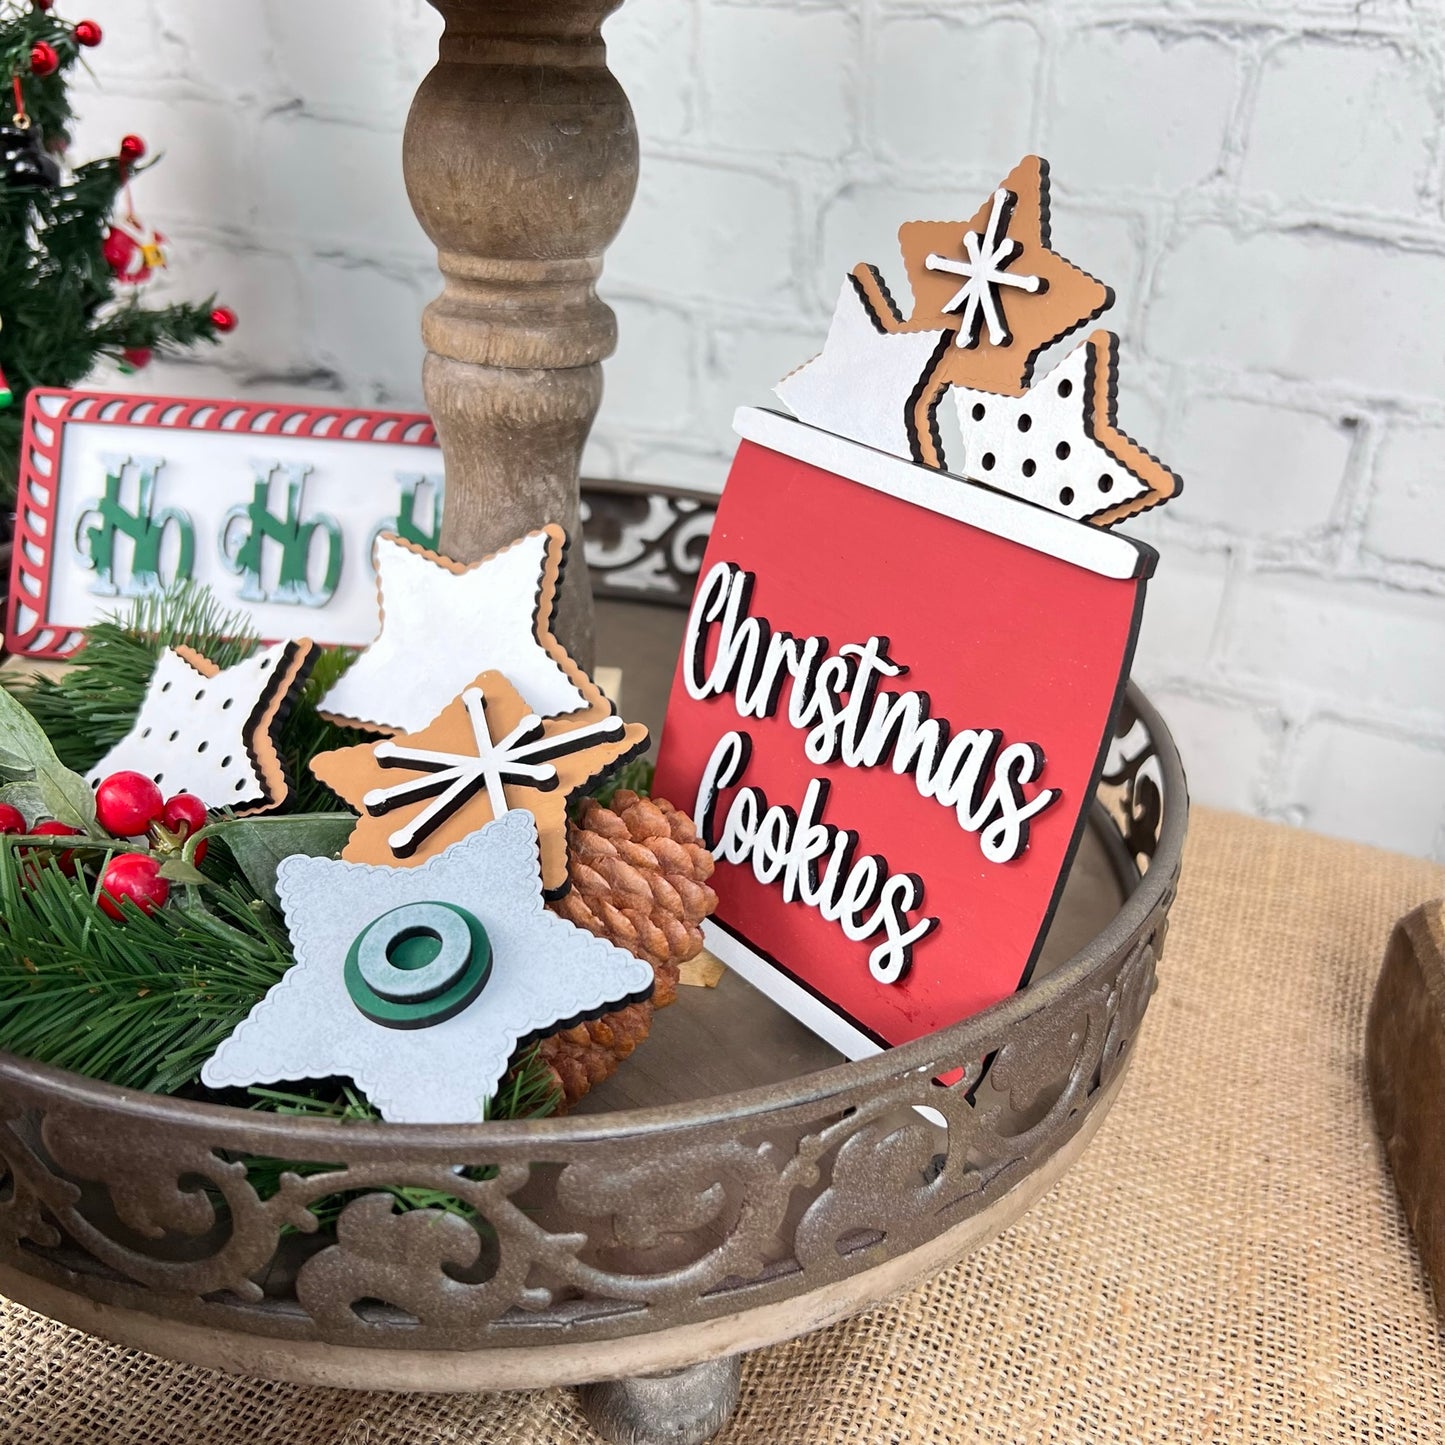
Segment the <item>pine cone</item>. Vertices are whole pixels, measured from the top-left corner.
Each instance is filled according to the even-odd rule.
[[[620,788],[607,808],[591,798],[584,803],[578,822],[568,823],[570,892],[549,906],[563,918],[633,953],[653,965],[655,984],[653,998],[579,1025],[541,1041],[538,1054],[551,1066],[568,1107],[609,1076],[649,1033],[653,1011],[675,1001],[680,965],[695,956],[703,946],[700,924],[716,907],[717,897],[707,883],[715,865],[689,817],[664,800],[646,798]]]

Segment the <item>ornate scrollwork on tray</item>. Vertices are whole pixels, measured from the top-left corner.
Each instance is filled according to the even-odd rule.
[[[1121,704],[1101,776],[1100,799],[1109,811],[1130,854],[1141,872],[1147,872],[1163,834],[1165,801],[1163,776],[1159,750],[1152,731],[1135,705],[1135,693],[1128,692]],[[1187,809],[1187,795],[1169,799],[1171,806]]]
[[[677,1107],[629,1129],[598,1128],[596,1118],[441,1130],[299,1121],[121,1093],[13,1059],[0,1059],[0,1259],[13,1270],[117,1306],[277,1339],[460,1351],[536,1342],[539,1328],[565,1326],[568,1339],[604,1339],[712,1318],[827,1285],[917,1247],[990,1207],[1057,1152],[1079,1129],[1118,1075],[1148,1004],[1178,864],[1183,812],[1182,772],[1145,703],[1122,719],[1105,787],[1124,846],[1151,866],[1124,910],[1133,923],[1111,952],[1081,955],[1038,984],[964,1024],[869,1060],[727,1100]],[[282,1174],[263,1197],[253,1182],[250,1159],[326,1160]],[[434,1190],[436,1207],[401,1212],[395,1190]],[[961,1068],[967,1079],[949,1088],[938,1081]]]
[[[594,594],[634,600],[663,601],[683,608],[690,602],[715,516],[717,498],[705,493],[627,483],[583,480],[581,517],[585,528],[584,551]]]

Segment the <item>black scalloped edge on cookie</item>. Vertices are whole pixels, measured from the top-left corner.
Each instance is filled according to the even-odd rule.
[[[1105,531],[1135,516],[1139,516],[1178,497],[1184,491],[1184,479],[1160,458],[1118,425],[1117,416],[1118,390],[1118,336],[1108,331],[1109,342],[1102,348],[1107,354],[1106,394],[1107,406],[1104,419],[1107,426],[1148,458],[1173,480],[1173,490],[1162,494],[1150,486],[1150,498],[1124,515],[1104,525]],[[1097,348],[1089,346],[1085,361],[1085,387],[1090,398],[1097,396]],[[1085,429],[1090,438],[1106,450],[1111,450],[1095,432],[1096,408],[1091,404],[1085,418]],[[1115,503],[1102,507],[1080,519],[1094,526],[1092,519],[1117,509],[1121,504]],[[1125,459],[1116,457],[1122,467],[1139,481],[1149,484]]]
[[[1112,287],[1067,257],[1061,257],[1067,265],[1103,289],[1104,297],[1097,308],[1027,355],[1023,378],[1025,386],[1032,386],[1036,359],[1046,350],[1090,324],[1115,304],[1116,296]],[[1050,165],[1046,158],[1039,157],[1039,207],[1041,244],[1050,251],[1054,251],[1051,235],[1051,200]]]
[[[262,783],[264,796],[258,803],[237,809],[237,816],[251,816],[270,812],[282,806],[295,790],[295,780],[284,754],[277,744],[276,735],[294,709],[315,664],[319,650],[312,641],[292,639],[284,643],[282,653],[243,729],[243,742],[253,770]],[[271,774],[256,746],[257,737],[264,737],[275,759],[280,782],[279,793],[273,794],[267,784]]]

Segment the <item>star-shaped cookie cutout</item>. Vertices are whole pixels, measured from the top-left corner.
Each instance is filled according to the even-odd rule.
[[[956,406],[965,456],[948,458],[951,470],[1075,518],[1105,527],[1171,499],[1183,488],[1180,478],[1116,427],[1117,336],[1099,329],[1019,398],[955,386],[949,394]]]
[[[381,617],[380,634],[320,701],[319,711],[335,722],[379,732],[403,732],[421,729],[482,670],[505,672],[536,714],[546,717],[577,712],[596,706],[602,696],[549,630],[564,563],[567,536],[559,526],[547,525],[474,564],[463,565],[388,533],[377,538],[374,549]]]
[[[186,791],[199,797],[209,809],[229,808],[242,815],[266,812],[284,803],[290,785],[275,742],[275,733],[310,670],[315,648],[308,638],[268,646],[249,659],[224,670],[191,648],[168,649],[160,655],[133,726],[86,775],[93,788],[113,772],[129,770],[151,777],[167,796]]]
[[[643,726],[625,723],[605,703],[582,714],[547,721],[537,715],[502,673],[489,671],[472,680],[423,729],[324,753],[311,760],[312,771],[361,815],[341,855],[345,860],[404,868],[418,866],[511,809],[523,809],[535,816],[540,839],[542,878],[549,897],[561,896],[568,887],[566,836],[567,804],[573,792],[645,749],[649,735]]]
[[[919,384],[939,358],[942,349],[952,343],[954,333],[941,330],[885,332],[872,313],[855,278],[849,277],[843,283],[823,351],[783,379],[773,390],[799,420],[909,460],[914,454],[914,421],[910,404]]]
[[[278,868],[277,887],[297,960],[202,1068],[202,1082],[214,1088],[337,1076],[349,1077],[388,1121],[414,1123],[478,1122],[516,1051],[529,1041],[650,996],[655,978],[651,965],[547,911],[543,903],[535,820],[527,812],[511,811],[416,869],[394,869],[302,856],[287,858]]]
[[[1048,166],[1040,157],[1029,156],[1016,167],[968,222],[914,221],[902,224],[898,236],[914,302],[910,317],[902,319],[876,269],[862,264],[854,272],[880,324],[889,330],[912,332],[944,329],[954,331],[955,343],[943,354],[933,382],[1012,395],[1021,394],[1030,379],[1035,358],[1043,349],[1100,314],[1114,299],[1109,288],[1050,249]]]

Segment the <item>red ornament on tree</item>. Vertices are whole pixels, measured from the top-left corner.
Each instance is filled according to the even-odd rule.
[[[123,282],[138,285],[148,280],[155,269],[166,266],[165,236],[141,222],[132,214],[112,221],[107,231],[102,248],[103,254],[113,273]]]
[[[224,334],[232,332],[238,324],[238,318],[236,313],[232,308],[225,306],[219,306],[212,310],[210,318],[217,330]]]
[[[149,365],[153,357],[152,349],[148,347],[132,347],[123,349],[120,370],[126,374],[130,374]]]
[[[147,149],[144,139],[134,134],[129,134],[123,137],[119,147],[119,156],[122,161],[129,164],[137,162],[146,155]]]
[[[34,7],[43,12],[48,12],[53,8],[54,0],[33,0]]]
[[[55,72],[59,64],[59,58],[55,48],[45,41],[37,41],[30,50],[30,66],[32,74],[38,77],[45,77]]]
[[[74,36],[77,43],[82,46],[89,47],[99,46],[104,35],[101,26],[93,20],[85,19],[76,23],[74,27]]]

